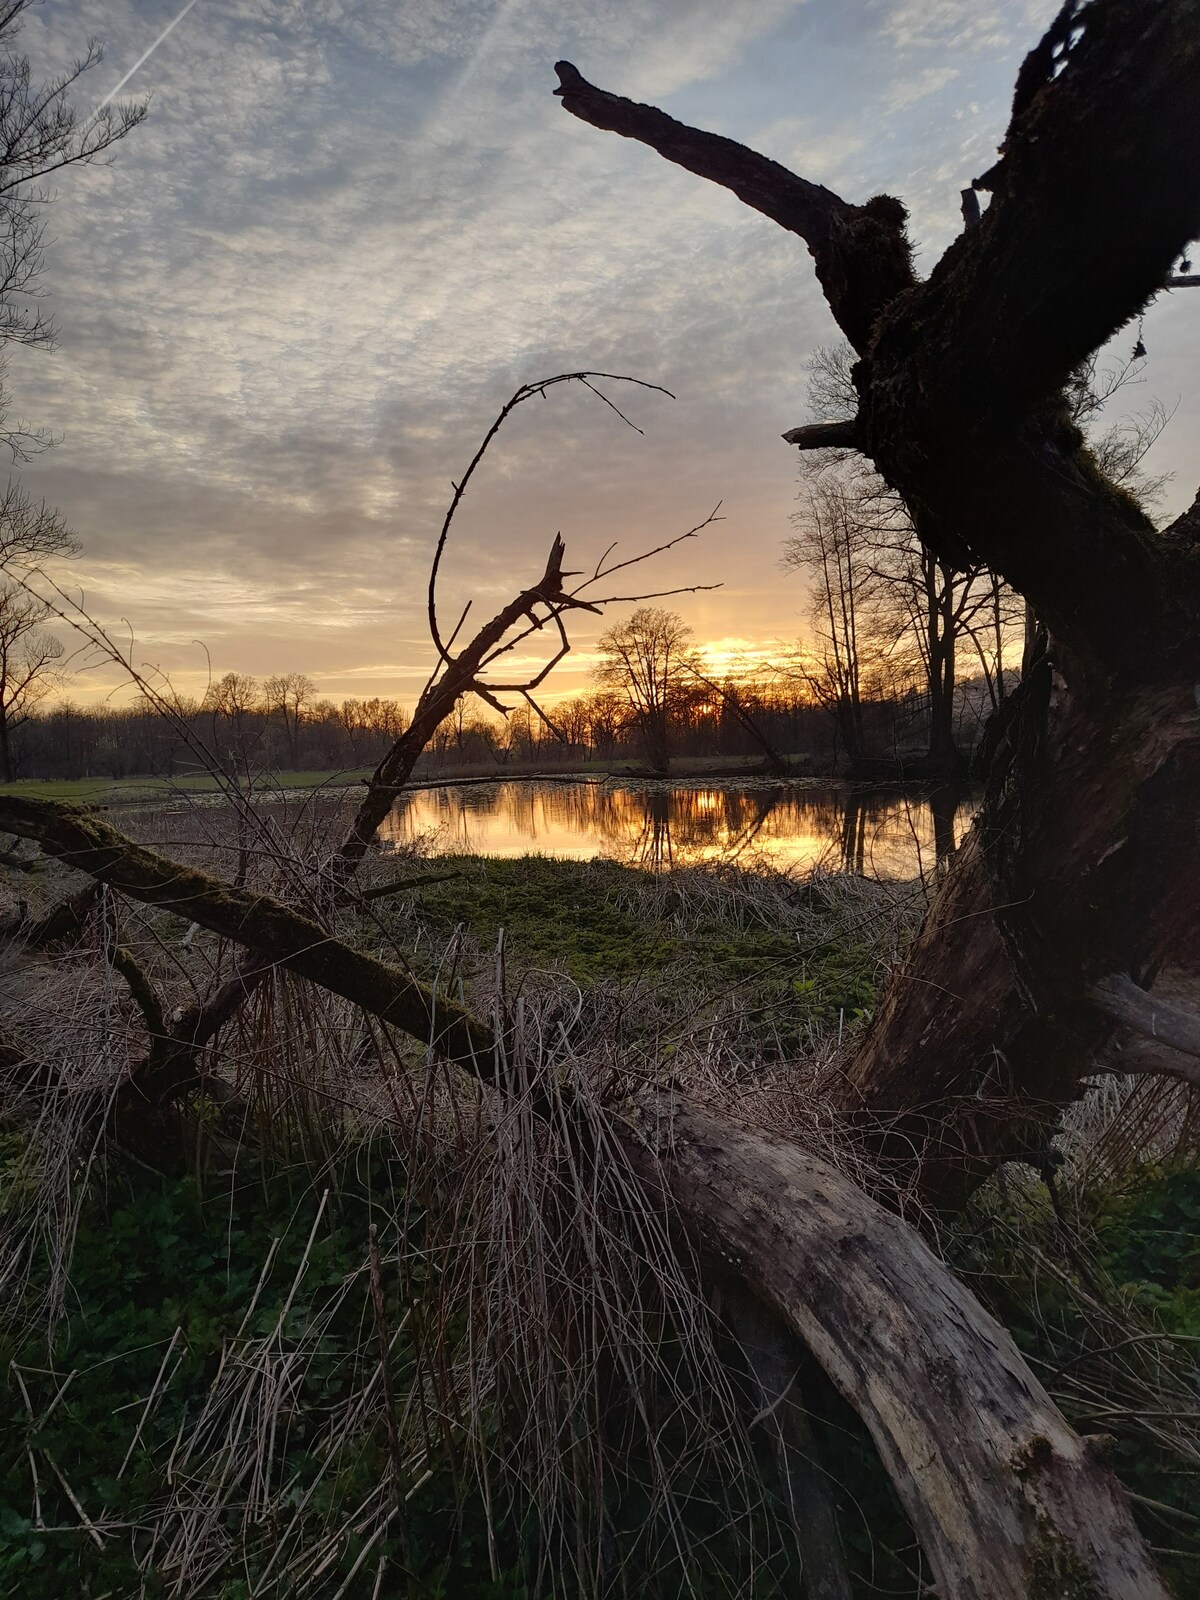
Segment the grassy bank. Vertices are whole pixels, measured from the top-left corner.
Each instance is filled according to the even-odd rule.
[[[166,798],[175,793],[217,795],[224,786],[210,773],[171,777],[90,778],[73,780],[20,779],[11,784],[0,784],[0,793],[82,804],[114,805],[140,803]],[[256,780],[255,792],[268,799],[273,790],[290,791],[344,786],[359,783],[369,776],[369,769],[363,768],[332,773],[311,771],[280,771]]]
[[[106,805],[143,802],[175,793],[206,794],[220,792],[221,784],[209,773],[197,773],[171,777],[139,776],[66,780],[20,779],[10,784],[0,784],[0,793],[23,794],[37,798]],[[608,776],[635,779],[658,778],[635,762],[589,760],[560,765],[516,763],[505,766],[445,763],[435,771],[418,767],[417,781],[428,784],[469,779],[473,781],[523,781],[542,776],[556,778]],[[255,791],[268,798],[272,790],[288,791],[355,786],[370,777],[370,767],[339,770],[279,770],[255,778]],[[681,757],[672,762],[669,777],[684,781],[745,776],[761,773],[762,761],[755,758]],[[811,775],[803,762],[797,762],[796,776]]]

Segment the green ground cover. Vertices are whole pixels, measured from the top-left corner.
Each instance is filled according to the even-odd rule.
[[[221,786],[210,773],[193,773],[169,778],[137,775],[121,778],[102,777],[68,780],[19,779],[9,784],[0,784],[0,793],[95,804],[119,804],[165,796],[173,792],[216,793]],[[450,782],[463,777],[502,781],[506,779],[526,779],[546,772],[556,780],[574,773],[581,775],[647,776],[643,768],[627,759],[611,762],[591,758],[562,767],[514,762],[506,767],[450,764],[435,773],[422,772],[422,781],[434,783],[441,777]],[[370,777],[371,767],[337,770],[279,770],[255,779],[255,789],[268,796],[272,790],[313,789],[357,784]],[[706,757],[679,757],[672,762],[671,776],[686,780],[707,776],[727,776],[761,771],[761,761],[754,758]]]
[[[382,912],[403,940],[403,924],[416,921],[422,932],[415,959],[426,977],[433,978],[443,965],[446,946],[460,928],[468,933],[477,959],[466,964],[490,977],[497,938],[503,929],[511,972],[564,972],[588,993],[596,989],[602,997],[624,997],[624,1036],[663,1035],[674,1025],[702,1028],[719,1016],[752,1058],[796,1055],[829,1028],[854,1027],[872,1008],[888,941],[886,916],[873,928],[862,927],[860,906],[841,903],[839,881],[772,879],[770,901],[757,899],[753,874],[705,869],[656,875],[606,860],[564,861],[546,857],[488,858],[447,856],[422,864],[434,874],[455,873]]]
[[[53,1266],[44,1251],[32,1261],[25,1315],[0,1319],[0,1597],[154,1600],[169,1593],[170,1573],[142,1570],[154,1512],[179,1485],[175,1452],[224,1370],[265,1362],[272,1372],[301,1351],[273,1449],[296,1528],[248,1514],[240,1488],[223,1501],[221,1531],[234,1555],[190,1594],[197,1600],[250,1600],[279,1546],[316,1550],[393,1470],[381,1415],[336,1443],[336,1419],[375,1360],[365,1238],[376,1221],[387,1243],[383,1287],[391,1379],[402,1410],[418,1391],[419,1310],[436,1260],[437,1208],[455,1202],[422,1172],[419,1193],[394,1153],[361,1138],[320,1157],[282,1150],[229,1176],[160,1177],[114,1157],[91,1185],[74,1243],[70,1291],[49,1342],[36,1308]],[[903,915],[890,888],[698,868],[657,877],[616,863],[446,858],[400,864],[412,877],[455,875],[373,903],[379,948],[400,949],[424,976],[461,979],[468,999],[486,994],[502,929],[509,984],[528,993],[541,981],[579,988],[588,1025],[612,1027],[660,1063],[690,1034],[734,1042],[741,1070],[802,1056],[814,1043],[867,1017]],[[1200,1334],[1200,1174],[1192,1167],[1144,1166],[1053,1205],[1043,1182],[1027,1174],[1007,1190],[989,1189],[942,1241],[953,1263],[994,1308],[1081,1432],[1110,1434],[1115,1463],[1178,1594],[1192,1594],[1200,1569],[1200,1495],[1151,1400],[1169,1355],[1171,1405],[1197,1410],[1195,1366],[1186,1355]],[[429,1468],[378,1543],[346,1535],[311,1594],[322,1599],[532,1600],[540,1532],[535,1506],[518,1490],[489,1517],[478,1485],[436,1440]],[[815,1381],[810,1398],[859,1595],[916,1596],[911,1541],[857,1421]],[[740,1579],[733,1532],[713,1527],[716,1484],[694,1484],[697,1548],[709,1553],[689,1574],[698,1600],[734,1593],[758,1600],[797,1592],[776,1543]],[[0,1224],[14,1232],[32,1202],[25,1134],[0,1127]],[[610,1509],[613,1549],[632,1550],[651,1509],[634,1462]],[[634,1561],[620,1592],[634,1600],[682,1593],[683,1572]],[[189,1462],[183,1475],[198,1497],[241,1466],[218,1452]],[[388,1558],[384,1588],[375,1592],[379,1558]],[[465,1334],[457,1324],[438,1333],[453,1343]]]

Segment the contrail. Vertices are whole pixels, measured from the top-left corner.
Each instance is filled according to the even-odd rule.
[[[522,4],[522,0],[499,0],[497,7],[477,46],[452,84],[445,89],[420,130],[420,137],[429,138],[434,136],[454,108],[455,104],[473,80],[482,62],[491,51],[498,36]]]
[[[103,110],[113,98],[117,95],[196,4],[196,0],[188,0],[183,8],[138,59],[114,87],[97,105],[96,112]]]

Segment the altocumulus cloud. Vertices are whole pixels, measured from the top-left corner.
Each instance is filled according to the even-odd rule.
[[[503,398],[522,380],[582,366],[627,372],[669,386],[678,400],[627,392],[642,438],[580,391],[527,408],[469,500],[449,567],[447,605],[474,594],[481,608],[538,566],[556,529],[582,557],[616,538],[631,546],[684,530],[723,499],[727,521],[663,565],[660,583],[724,582],[724,591],[679,602],[698,635],[765,647],[798,631],[804,596],[775,566],[793,502],[794,465],[777,435],[804,417],[804,360],[835,336],[801,245],[719,192],[636,147],[567,119],[552,96],[554,59],[568,56],[593,80],[745,141],[858,200],[885,188],[906,198],[927,266],[957,229],[957,190],[987,162],[1004,125],[1015,68],[1055,1],[769,0],[734,8],[724,0],[409,0],[199,0],[127,85],[152,96],[152,116],[105,169],[65,177],[54,212],[48,280],[62,346],[13,363],[20,410],[63,438],[26,471],[31,488],[62,506],[86,543],[79,575],[98,614],[131,618],[146,659],[161,662],[185,688],[203,674],[202,637],[218,670],[309,670],[326,693],[412,693],[425,667],[421,591],[427,555],[450,486]],[[87,87],[96,100],[112,87],[181,9],[162,0],[49,0],[28,23],[25,45],[40,66],[66,62],[90,33],[106,40],[108,57]],[[1156,313],[1176,350],[1200,313],[1178,296]],[[1198,426],[1192,409],[1163,443],[1185,458]],[[1158,392],[1171,401],[1184,376],[1166,360]]]

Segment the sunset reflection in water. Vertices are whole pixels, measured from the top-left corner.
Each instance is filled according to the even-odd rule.
[[[838,867],[880,878],[911,878],[928,872],[962,840],[974,808],[969,796],[947,790],[919,792],[825,784],[614,784],[584,782],[504,783],[420,790],[400,799],[379,833],[399,846],[427,837],[436,853],[511,856],[535,854],[583,860],[599,856],[655,870],[704,862],[756,862],[780,868]]]

